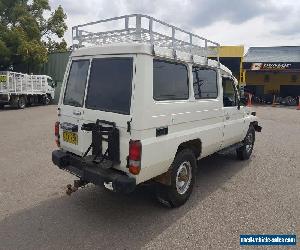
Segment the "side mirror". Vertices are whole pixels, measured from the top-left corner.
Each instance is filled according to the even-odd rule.
[[[57,86],[57,82],[55,81],[53,81],[51,85],[53,87],[51,88],[56,88]]]
[[[223,98],[224,107],[228,107],[235,106],[234,103],[233,99],[231,97],[225,96]]]
[[[240,97],[240,102],[239,100],[240,105],[245,106],[246,106],[247,102],[246,97],[244,96],[242,97]]]

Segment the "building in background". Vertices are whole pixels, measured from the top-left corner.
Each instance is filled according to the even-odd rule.
[[[221,46],[219,52],[220,62],[232,71],[233,74],[239,82],[241,82],[242,70],[242,66],[244,54],[244,47],[245,46],[242,45],[238,46]]]
[[[300,46],[281,46],[277,47],[250,47],[243,60],[243,70],[244,80],[246,84],[246,90],[256,96],[273,95],[283,97],[291,96],[294,97],[300,96]]]
[[[219,57],[220,63],[224,65],[229,69],[231,70],[233,74],[239,82],[241,81],[242,73],[242,65],[244,53],[244,47],[243,45],[240,45],[236,46],[220,46],[219,51]],[[215,57],[208,57],[211,59],[217,60],[217,58]]]

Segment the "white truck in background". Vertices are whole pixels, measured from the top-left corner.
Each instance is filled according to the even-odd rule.
[[[33,104],[41,104],[48,105],[54,98],[55,87],[56,85],[52,78],[46,75],[32,75],[20,73],[9,71],[0,71],[0,108],[4,107],[4,105],[8,104],[14,107],[22,109]]]

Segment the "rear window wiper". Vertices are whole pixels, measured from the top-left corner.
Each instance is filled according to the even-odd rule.
[[[167,97],[176,97],[176,95],[168,94],[166,95],[160,95],[160,98]]]
[[[155,100],[160,101],[175,100],[184,100],[188,98],[188,96],[184,97],[186,96],[181,96],[169,94],[167,95],[160,95],[159,97],[155,97]]]

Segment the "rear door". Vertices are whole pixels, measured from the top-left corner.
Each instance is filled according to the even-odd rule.
[[[130,135],[127,131],[127,123],[131,121],[131,105],[133,101],[132,92],[135,80],[134,76],[135,68],[135,56],[131,55],[119,55],[114,57],[110,56],[103,56],[92,59],[85,102],[84,114],[83,118],[86,123],[94,123],[98,119],[115,123],[120,133],[120,155],[121,165],[126,165],[126,158],[128,154]],[[107,142],[103,141],[103,154],[107,147]],[[91,139],[91,134],[86,132],[89,142]]]
[[[77,128],[77,132],[72,132],[70,138],[63,137],[62,147],[67,150],[81,156],[85,153],[92,141],[92,133],[80,130],[83,123],[95,123],[97,119],[104,120],[115,123],[120,132],[120,157],[121,161],[125,161],[128,151],[129,133],[127,133],[127,122],[131,120],[131,113],[132,93],[134,78],[134,63],[135,57],[131,55],[110,56],[100,56],[90,59],[74,60],[71,65],[70,72],[61,108],[61,126],[63,130],[71,130],[68,126]],[[107,143],[103,141],[103,154],[107,147]],[[76,141],[76,134],[77,136],[77,144]],[[74,142],[72,138],[75,137]]]
[[[60,122],[61,130],[60,128],[61,146],[62,148],[70,152],[74,153],[81,156],[87,142],[84,143],[84,135],[80,129],[83,122],[84,107],[84,100],[86,88],[86,85],[89,73],[90,63],[90,59],[88,58],[86,59],[74,59],[71,63],[67,80],[65,90],[61,98],[60,113]]]

